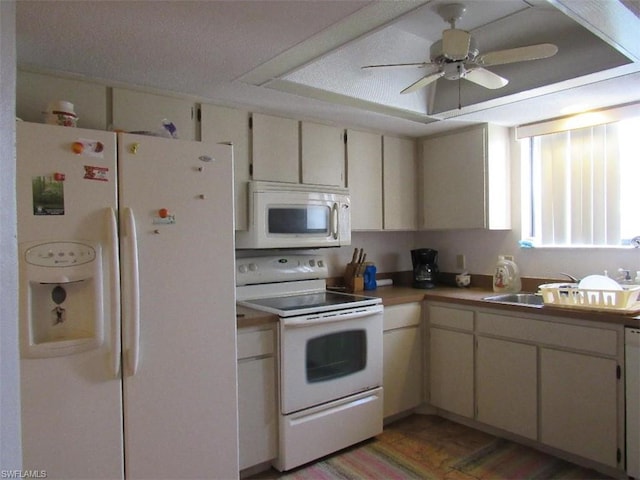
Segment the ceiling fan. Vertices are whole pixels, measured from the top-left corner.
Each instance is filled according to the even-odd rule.
[[[374,65],[367,65],[360,68],[365,69],[407,67],[423,68],[428,67],[436,67],[435,71],[429,73],[404,89],[399,93],[404,94],[411,93],[423,88],[441,78],[449,80],[458,80],[463,78],[488,89],[498,89],[508,84],[508,80],[484,68],[497,65],[547,58],[556,54],[558,50],[557,46],[549,43],[540,44],[495,51],[483,54],[480,53],[475,40],[469,32],[455,28],[455,23],[462,17],[466,10],[464,4],[443,4],[438,7],[438,14],[452,27],[443,31],[442,39],[435,42],[430,48],[430,62],[406,63]]]

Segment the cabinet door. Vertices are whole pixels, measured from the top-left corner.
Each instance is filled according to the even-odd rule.
[[[541,348],[540,370],[540,418],[541,434],[540,441],[552,446],[613,467],[617,467],[617,402],[618,380],[616,374],[617,363],[613,360],[551,349]]]
[[[245,230],[249,227],[247,221],[248,215],[248,199],[247,186],[250,179],[249,166],[249,111],[205,104],[201,105],[201,141],[213,143],[228,142],[233,143],[234,169],[235,223],[235,230]]]
[[[297,120],[254,113],[252,117],[252,136],[253,144],[252,161],[253,169],[252,176],[254,180],[272,181],[298,183],[300,178],[299,173],[299,129]]]
[[[352,230],[382,230],[382,155],[381,136],[376,134],[349,130],[347,134],[347,183],[351,197],[351,208]]]
[[[420,226],[425,229],[460,229],[464,228],[511,229],[509,162],[510,164],[508,128],[495,125],[485,124],[465,130],[425,139],[422,145],[421,179],[422,207]]]
[[[421,404],[423,376],[422,365],[422,344],[419,326],[386,331],[383,336],[384,354],[384,376],[383,380],[384,394],[384,417],[388,417],[417,407]]]
[[[191,141],[198,140],[196,132],[195,103],[189,100],[117,88],[113,88],[113,122],[113,128],[130,132],[139,131],[157,132],[162,130],[162,120],[167,119],[176,126],[178,138]]]
[[[484,228],[486,224],[485,211],[485,128],[476,128],[423,140],[422,179],[422,228],[429,229]]]
[[[412,140],[386,136],[383,139],[383,190],[384,194],[383,219],[385,230],[417,230],[417,170],[415,151],[415,142]]]
[[[238,404],[239,426],[239,458],[240,470],[271,460],[277,456],[277,428],[276,393],[275,362],[274,357],[239,361],[238,367]]]
[[[473,359],[474,355],[473,334],[457,332],[431,327],[430,335],[430,403],[434,406],[472,419],[474,412],[474,364]]]
[[[384,348],[384,377],[383,381],[384,393],[384,416],[388,417],[411,409],[420,405],[422,401],[422,389],[424,378],[423,371],[421,325],[422,312],[421,303],[409,303],[385,307],[383,340]]]
[[[96,83],[66,78],[62,78],[50,75],[18,70],[16,74],[16,115],[24,121],[39,123],[43,123],[43,113],[51,101],[57,99],[69,101],[74,104],[74,110],[78,117],[78,127],[99,130],[107,130],[107,87]]]
[[[345,153],[344,132],[342,128],[308,122],[301,122],[301,154],[302,184],[329,185],[341,187],[345,187]]]
[[[490,425],[536,440],[537,436],[537,355],[535,346],[483,337],[477,337],[476,364],[477,420]]]

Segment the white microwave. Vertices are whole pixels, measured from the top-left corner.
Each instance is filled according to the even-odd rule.
[[[337,247],[351,244],[350,198],[347,188],[258,181],[251,181],[248,186],[248,229],[244,231],[236,231],[236,249],[299,248]]]

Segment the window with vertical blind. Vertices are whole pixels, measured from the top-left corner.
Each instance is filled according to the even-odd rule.
[[[535,246],[618,246],[629,245],[632,238],[640,235],[640,147],[640,117],[626,120],[530,137],[523,186],[523,236]]]

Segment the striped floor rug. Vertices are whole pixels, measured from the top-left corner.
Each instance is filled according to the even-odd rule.
[[[416,462],[380,441],[374,441],[357,447],[318,462],[308,467],[300,469],[282,477],[288,480],[300,480],[304,479],[323,480],[346,479],[396,480],[407,479],[436,479],[441,478],[438,472],[431,469],[426,465]]]
[[[259,478],[277,478],[289,480],[398,480],[404,479],[445,480],[477,480],[520,479],[542,480],[547,479],[603,480],[609,477],[512,442],[506,441],[435,416],[415,415],[386,427],[384,432],[376,438],[322,459],[312,464],[282,474],[272,471],[272,475],[260,475]]]

